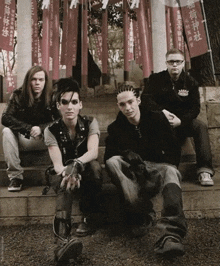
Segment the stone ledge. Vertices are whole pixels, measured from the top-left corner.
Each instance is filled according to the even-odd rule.
[[[55,213],[55,202],[56,196],[52,189],[49,192],[46,196],[41,195],[43,187],[24,188],[24,190],[18,193],[8,192],[6,187],[0,187],[0,204],[1,208],[0,215],[0,220],[2,225],[22,224],[31,223],[51,223],[52,220]],[[220,170],[216,171],[215,186],[211,187],[202,187],[198,184],[186,182],[182,182],[183,198],[183,204],[186,217],[190,219],[193,218],[199,219],[204,218],[220,218]],[[117,191],[114,185],[110,184],[105,184],[103,187],[102,203],[106,211],[106,221],[113,223],[120,221],[121,217],[121,206],[118,205],[119,199]],[[78,207],[78,201],[73,201],[73,221],[76,222],[80,221],[81,214]],[[159,218],[160,214],[162,203],[162,198],[160,194],[153,200],[154,208]]]

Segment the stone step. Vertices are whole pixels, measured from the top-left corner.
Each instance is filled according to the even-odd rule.
[[[55,213],[55,202],[56,196],[52,189],[48,193],[47,195],[41,195],[43,187],[39,186],[40,187],[26,187],[20,192],[8,192],[6,187],[0,187],[0,207],[1,205],[0,219],[1,225],[14,225],[30,223],[47,223],[51,224]],[[198,184],[187,181],[182,182],[183,198],[183,208],[187,218],[220,218],[220,169],[217,168],[215,178],[215,186],[211,187],[202,187]],[[121,208],[118,203],[119,199],[117,191],[114,185],[108,183],[103,186],[102,201],[105,212],[105,220],[110,223],[119,221],[121,218]],[[73,221],[78,222],[81,216],[81,214],[79,210],[77,201],[73,201]],[[160,195],[153,199],[154,207],[159,217],[162,204],[162,199]]]

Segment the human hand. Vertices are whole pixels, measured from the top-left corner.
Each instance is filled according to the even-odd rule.
[[[80,174],[76,174],[78,175],[65,175],[64,178],[63,178],[60,186],[61,188],[65,186],[66,184],[66,188],[67,192],[69,190],[74,190],[75,186],[76,188],[80,188],[80,183],[81,179],[82,179]]]
[[[122,155],[127,162],[133,165],[144,164],[143,160],[142,159],[139,154],[136,153],[130,150],[126,150],[122,152]]]
[[[175,115],[173,115],[173,119],[169,120],[170,125],[174,128],[177,127],[181,125],[181,120]]]
[[[42,136],[41,135],[41,131],[40,127],[36,126],[34,126],[31,128],[30,135],[30,136],[37,140],[38,138],[39,140]]]
[[[168,121],[172,120],[175,115],[174,114],[170,112],[165,109],[162,110],[162,111],[166,117]]]

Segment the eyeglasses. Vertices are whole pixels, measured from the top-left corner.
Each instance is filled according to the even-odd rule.
[[[180,65],[185,61],[183,60],[170,60],[166,62],[170,65],[174,65],[176,62],[176,65]]]
[[[69,101],[64,99],[60,99],[62,100],[60,101],[62,105],[69,105],[70,101],[73,105],[76,105],[78,102],[78,100],[73,100]]]

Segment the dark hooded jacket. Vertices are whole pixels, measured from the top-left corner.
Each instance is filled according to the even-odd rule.
[[[167,70],[158,73],[152,74],[147,81],[143,92],[141,96],[141,105],[149,110],[154,111],[161,111],[165,109],[176,115],[181,121],[181,127],[187,126],[191,121],[197,117],[200,111],[200,99],[198,87],[198,83],[187,73],[183,71],[182,72],[179,78],[176,82],[173,82]]]
[[[140,123],[137,127],[131,124],[125,116],[120,112],[114,122],[108,126],[108,135],[106,139],[106,147],[104,159],[105,161],[113,156],[118,155],[123,155],[124,150],[131,150],[136,153],[140,155],[143,160],[161,163],[168,163],[174,165],[178,165],[180,160],[180,147],[177,139],[168,121],[162,112],[152,112],[142,108],[140,108],[141,114]]]

